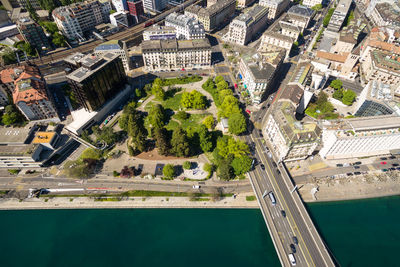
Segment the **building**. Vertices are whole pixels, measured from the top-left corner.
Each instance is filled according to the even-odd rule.
[[[100,3],[102,11],[102,14],[106,17],[107,14],[111,14],[110,13],[112,9],[112,6],[109,0],[98,0],[99,4]],[[109,22],[107,21],[109,20],[105,21],[105,22]]]
[[[144,12],[143,1],[141,0],[127,0],[128,10],[130,15],[135,17],[137,22],[138,20],[139,22],[139,17],[142,16],[143,16]]]
[[[19,4],[17,0],[1,0],[1,3],[7,11],[12,11],[14,9],[19,7]]]
[[[354,51],[351,53],[342,53],[338,54],[327,52],[321,51],[317,51],[316,55],[312,62],[312,63],[317,70],[335,77],[339,77],[344,78],[350,80],[354,80],[358,75],[358,70],[359,54],[354,53],[358,51]]]
[[[122,62],[118,55],[111,53],[107,53],[101,57],[93,55],[88,55],[77,60],[81,66],[66,76],[69,83],[79,103],[88,111],[95,111],[101,108],[105,103],[111,99],[120,91],[121,91],[126,83],[126,77]]]
[[[46,49],[50,48],[50,43],[49,45],[48,39],[43,30],[41,26],[31,19],[29,17],[25,17],[20,19],[17,24],[19,32],[20,32],[26,42],[30,44],[33,48],[35,48],[39,51],[46,50]]]
[[[242,79],[244,88],[246,89],[249,94],[251,99],[254,104],[258,104],[262,101],[264,96],[269,93],[275,77],[279,70],[285,56],[285,50],[279,51],[266,53],[252,52],[246,54],[241,57],[239,68],[239,76]]]
[[[165,26],[170,27],[174,27],[176,32],[176,37],[179,39],[187,39],[185,40],[194,39],[201,39],[205,38],[205,32],[204,27],[198,20],[193,17],[182,14],[172,13],[165,18]]]
[[[294,25],[300,27],[304,32],[304,29],[308,28],[310,22],[313,18],[315,14],[315,11],[305,6],[301,5],[295,5],[290,8],[285,16],[284,20]]]
[[[41,75],[39,69],[35,67],[26,67],[28,68],[21,69],[17,68],[13,70],[17,77],[14,81],[14,89],[12,93],[13,102],[21,112],[25,116],[27,120],[35,120],[58,119],[56,111],[50,98],[50,94],[48,93],[46,83],[44,79]]]
[[[290,1],[288,0],[260,0],[259,3],[259,5],[263,6],[267,8],[268,8],[268,19],[270,20],[274,20],[278,18],[287,8],[289,5]]]
[[[311,8],[317,5],[322,5],[324,1],[325,0],[303,0],[302,3],[302,5],[307,6],[305,7]]]
[[[148,12],[160,12],[164,10],[167,6],[168,2],[168,0],[143,0],[143,6],[145,11]]]
[[[305,121],[306,122],[297,121],[295,117],[296,111],[296,107],[291,102],[285,101],[278,101],[276,111],[268,116],[267,123],[265,128],[266,134],[265,136],[273,146],[275,152],[279,160],[291,161],[296,160],[304,159],[312,155],[316,148],[320,144],[321,134],[321,130],[316,123]]]
[[[331,18],[327,27],[327,30],[334,32],[339,32],[346,18],[352,3],[352,0],[340,0],[340,1],[337,6],[331,17]]]
[[[236,0],[220,0],[214,4],[205,8],[195,5],[190,6],[185,9],[185,15],[193,16],[197,19],[203,24],[206,31],[209,32],[215,29],[223,24],[223,23],[228,22],[229,18],[234,14],[236,6]]]
[[[389,154],[391,150],[400,149],[400,116],[387,115],[385,116],[362,117],[344,120],[329,127],[324,128],[322,138],[323,146],[319,153],[323,158],[330,159],[338,159],[375,156]]]
[[[162,26],[156,25],[151,26],[153,27],[149,27],[144,30],[143,35],[143,39],[144,41],[153,40],[161,40],[176,39],[177,37],[176,33],[176,29],[173,27]]]
[[[19,34],[18,28],[16,24],[12,24],[10,25],[1,27],[0,30],[0,40],[6,39],[6,38],[14,36]]]
[[[395,85],[400,83],[400,55],[398,54],[388,52],[376,49],[378,50],[371,50],[369,57],[365,58],[365,60],[361,62],[361,69],[362,73],[367,81],[374,80],[382,82],[391,85]]]
[[[120,12],[116,12],[112,14],[109,15],[110,21],[111,24],[117,27],[128,27],[128,16],[126,11],[122,11]]]
[[[111,0],[112,4],[117,12],[121,12],[129,10],[128,9],[127,1],[125,0]]]
[[[130,60],[127,48],[126,43],[119,40],[113,40],[103,43],[95,48],[94,52],[96,56],[100,57],[111,52],[117,55],[121,58],[124,69],[126,73],[130,70]]]
[[[397,3],[393,3],[383,2],[381,3],[377,3],[371,13],[370,17],[369,17],[373,23],[377,26],[390,26],[398,28],[400,27],[400,18],[399,14],[400,12],[400,8]]]
[[[352,52],[358,42],[359,35],[361,31],[365,28],[366,24],[362,23],[364,24],[357,25],[353,19],[349,24],[348,26],[344,27],[343,28],[340,33],[337,41],[331,52],[336,53],[348,53]]]
[[[28,8],[27,9],[28,5],[28,1],[30,4],[33,8],[33,9],[38,10],[42,9],[40,5],[40,1],[38,0],[17,0],[18,3],[20,7],[23,7],[26,11]]]
[[[248,6],[254,3],[256,1],[254,0],[237,0],[237,5],[239,8],[243,8]]]
[[[211,67],[211,46],[208,39],[196,39],[192,40],[158,40],[144,41],[142,44],[142,51],[145,68],[149,71],[170,70],[175,70],[199,68],[203,69]]]
[[[53,10],[52,14],[54,21],[59,29],[67,38],[75,40],[84,40],[84,33],[94,30],[96,25],[99,25],[108,21],[109,19],[109,13],[104,14],[105,10],[102,4],[95,0],[91,0],[93,1],[80,2],[72,4],[68,6],[59,7]]]
[[[249,11],[236,17],[230,24],[228,33],[223,38],[228,42],[235,43],[241,45],[245,45],[257,34],[258,34],[265,29],[267,25],[268,15],[268,8],[258,5],[254,5]]]

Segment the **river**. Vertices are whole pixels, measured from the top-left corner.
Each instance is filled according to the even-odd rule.
[[[168,266],[205,266],[209,267],[234,266],[280,266],[276,253],[261,214],[259,210],[243,209],[97,209],[93,210],[44,210],[0,211],[0,240],[1,266],[144,266],[149,267]],[[397,227],[400,217],[400,197],[385,198],[351,201],[309,204],[308,208],[321,233],[341,266],[399,266],[396,256],[399,249],[400,231]]]

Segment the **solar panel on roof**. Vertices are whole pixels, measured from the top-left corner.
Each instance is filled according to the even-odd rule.
[[[79,71],[75,73],[74,76],[79,77],[77,78],[82,78],[86,73],[81,71]]]

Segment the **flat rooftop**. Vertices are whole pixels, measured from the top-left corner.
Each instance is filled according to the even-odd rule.
[[[208,39],[204,39],[184,40],[178,40],[172,39],[174,40],[153,40],[143,41],[142,44],[142,51],[156,50],[173,49],[171,50],[188,49],[195,49],[206,48],[210,49],[211,47],[210,43],[209,43]]]
[[[49,143],[56,134],[55,132],[37,132],[35,137],[32,143],[36,144],[45,143]]]
[[[381,115],[383,116],[364,117],[354,118],[346,120],[347,122],[350,126],[352,128],[356,131],[363,131],[391,129],[396,128],[396,129],[400,128],[400,118],[399,116],[391,115]]]
[[[13,128],[9,127],[9,128],[4,127],[0,127],[0,144],[24,144],[28,138],[31,132],[32,131],[33,131],[32,127],[17,128]]]

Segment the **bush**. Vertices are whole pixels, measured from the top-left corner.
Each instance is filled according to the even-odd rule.
[[[203,167],[203,170],[209,172],[209,173],[213,171],[213,165],[209,163],[205,163]]]
[[[255,201],[256,199],[256,197],[254,196],[246,196],[246,201]]]
[[[118,172],[114,170],[113,172],[113,176],[116,177],[117,177],[121,174],[119,173]]]
[[[191,164],[192,166],[191,162],[187,161],[186,160],[183,164],[183,168],[187,170],[191,169]]]
[[[166,164],[163,168],[163,175],[167,178],[171,179],[171,178],[175,177],[175,169],[173,165],[171,164]]]
[[[8,172],[11,174],[16,175],[22,170],[18,169],[8,169]]]
[[[211,130],[214,129],[215,125],[215,121],[213,116],[211,115],[208,116],[204,118],[206,119],[203,120],[203,124],[209,129]]]
[[[175,115],[178,120],[183,120],[181,121],[188,119],[189,115],[189,114],[184,111],[179,111],[179,113],[178,111],[176,115]]]

